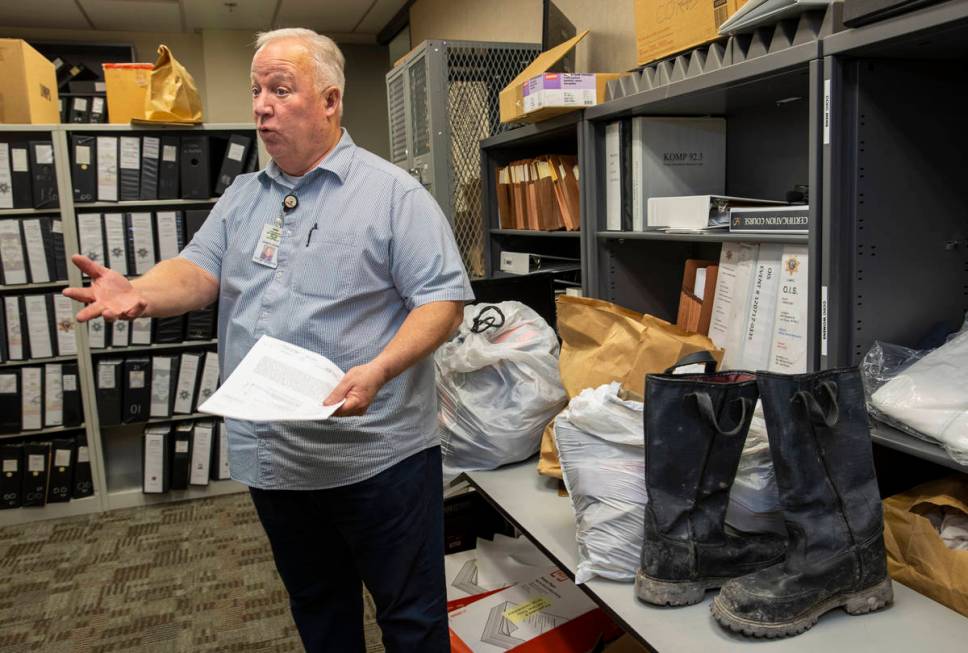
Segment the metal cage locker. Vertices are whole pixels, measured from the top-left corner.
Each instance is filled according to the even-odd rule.
[[[540,44],[492,43],[464,41],[425,41],[386,75],[391,161],[421,181],[436,199],[450,222],[468,274],[474,279],[485,276],[485,240],[481,192],[480,141],[506,130],[509,126],[500,124],[498,95],[540,52]]]

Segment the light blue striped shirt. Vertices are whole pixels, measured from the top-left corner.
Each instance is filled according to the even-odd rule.
[[[292,185],[273,162],[264,171],[239,176],[218,201],[207,220],[180,255],[211,273],[220,282],[218,335],[222,379],[227,378],[263,333],[319,353],[345,370],[372,360],[385,348],[412,309],[434,301],[474,299],[449,223],[430,194],[403,170],[356,146],[345,129],[339,143],[322,162]],[[415,453],[438,444],[437,409],[433,363],[428,356],[382,387],[364,416],[336,418],[323,422],[256,423],[227,419],[231,476],[244,484],[265,489],[323,489],[363,481]],[[286,194],[296,193],[299,206],[285,214],[276,270],[252,261],[263,227],[277,220]]]

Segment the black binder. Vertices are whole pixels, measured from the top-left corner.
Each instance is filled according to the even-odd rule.
[[[77,362],[64,362],[62,368],[63,404],[63,423],[64,427],[80,426],[83,422],[83,413],[80,389],[79,385],[78,366]]]
[[[195,234],[201,227],[207,218],[210,212],[209,210],[195,209],[185,210],[185,244],[189,243]]]
[[[22,408],[20,388],[20,369],[0,370],[0,433],[16,433],[20,431],[22,420]]]
[[[20,507],[22,502],[23,476],[24,467],[23,458],[23,444],[0,444],[0,509],[7,509]]]
[[[153,200],[158,199],[158,182],[161,147],[161,139],[156,136],[144,136],[141,145],[141,179],[139,196],[141,200]]]
[[[11,144],[10,148],[11,164],[11,178],[14,208],[29,208],[33,206],[33,199],[32,184],[28,148],[22,145]]]
[[[50,442],[31,442],[24,444],[24,464],[22,504],[24,507],[41,506],[46,505],[48,481],[50,468],[50,458],[51,446]]]
[[[99,80],[93,79],[91,80],[73,80],[68,83],[69,92],[72,94],[85,94],[89,95],[104,94],[106,90],[105,82]]]
[[[120,173],[119,140],[117,136],[99,136],[97,143],[97,160],[96,158],[98,197],[98,201],[115,201],[119,200],[118,183]]]
[[[171,317],[159,318],[154,319],[152,339],[154,343],[174,343],[183,341],[185,332],[184,321],[184,316],[175,316]]]
[[[249,157],[243,172],[248,173],[257,172],[259,169],[259,149],[256,144],[254,144],[250,149]]]
[[[58,208],[58,195],[56,177],[53,155],[53,146],[51,141],[30,141],[28,147],[34,208]]]
[[[69,72],[71,65],[61,57],[55,57],[52,62],[55,68],[55,72],[57,81],[58,89],[61,90],[68,86],[69,81],[71,77]]]
[[[68,122],[69,112],[69,105],[66,98],[60,95],[59,100],[59,115],[61,124]]]
[[[54,233],[54,218],[44,216],[38,218],[40,226],[45,253],[47,260],[48,275],[52,281],[59,280],[58,276],[59,272],[57,257],[57,246],[55,242],[57,236],[60,237],[61,256],[64,256],[63,247],[63,233]],[[59,220],[57,225],[60,226]]]
[[[632,185],[632,125],[631,120],[625,119],[620,122],[620,191],[621,223],[623,231],[633,231]]]
[[[103,359],[98,361],[96,373],[96,395],[98,411],[98,417],[102,425],[108,426],[121,424],[122,410],[122,381],[123,359]]]
[[[81,434],[76,437],[76,445],[74,449],[74,456],[72,463],[74,472],[72,498],[78,499],[94,495],[92,471],[90,461],[90,455],[86,435]]]
[[[149,420],[150,401],[151,359],[147,357],[134,357],[125,359],[124,364],[123,410],[122,419],[124,423],[145,422]]]
[[[242,173],[247,162],[252,144],[252,139],[248,136],[240,134],[232,134],[229,138],[215,186],[214,195],[220,196],[234,180],[236,176]]]
[[[158,199],[178,199],[180,195],[180,166],[179,162],[180,148],[180,140],[178,136],[162,136],[161,141],[161,152],[158,177]]]
[[[228,434],[224,422],[217,420],[213,431],[212,446],[212,459],[210,467],[210,478],[213,480],[222,480],[229,479],[227,451],[228,451]]]
[[[194,426],[192,422],[182,422],[177,424],[172,439],[171,470],[170,488],[174,490],[182,490],[187,489],[189,485],[191,465],[191,456]]]
[[[91,98],[87,97],[73,97],[69,99],[68,120],[69,123],[78,123],[83,124],[88,123],[90,111],[90,102]]]
[[[215,338],[216,324],[216,304],[213,304],[203,309],[192,311],[187,314],[185,340],[209,340]]]
[[[171,425],[153,426],[146,429],[142,441],[142,463],[143,493],[148,494],[159,494],[168,492],[171,472]]]
[[[0,301],[0,363],[8,361],[9,353],[7,348],[6,325],[5,302]]]
[[[95,96],[91,98],[91,109],[88,122],[93,124],[106,122],[106,98],[103,96]]]
[[[50,222],[51,236],[51,249],[54,266],[54,280],[68,280],[68,275],[65,244],[63,230],[63,224],[60,219],[54,218]]]
[[[141,139],[137,136],[122,136],[119,140],[118,174],[119,178],[119,200],[124,201],[138,200],[140,191],[141,150],[140,151]]]
[[[73,496],[73,460],[75,456],[75,442],[73,438],[64,438],[62,439],[54,439],[51,444],[52,451],[51,456],[47,499],[47,503],[68,502]]]
[[[186,199],[208,199],[212,196],[227,141],[224,138],[212,135],[202,136],[181,136],[180,166],[181,196]]]
[[[96,136],[77,133],[70,135],[71,141],[71,174],[74,202],[95,202],[97,197],[97,167]]]
[[[127,251],[127,260],[129,271],[133,274],[145,274],[157,261],[157,248],[154,235],[154,215],[148,212],[124,213]]]
[[[16,360],[27,360],[31,358],[31,354],[29,338],[29,330],[27,321],[25,300],[23,294],[12,298],[16,304],[19,321],[21,338],[22,358]],[[6,307],[8,318],[11,307],[8,303]]]

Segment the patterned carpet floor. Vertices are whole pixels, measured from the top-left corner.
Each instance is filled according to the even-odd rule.
[[[296,652],[303,651],[289,611],[287,595],[274,567],[271,550],[247,493],[0,528],[0,653],[39,651],[46,653]],[[367,649],[369,653],[383,652],[371,598],[365,592]]]

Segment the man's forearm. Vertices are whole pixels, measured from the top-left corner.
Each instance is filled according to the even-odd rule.
[[[391,341],[373,361],[385,370],[387,382],[421,359],[433,352],[451,336],[461,323],[463,314],[463,303],[459,301],[440,301],[423,305],[411,311]]]
[[[166,317],[180,314],[206,307],[218,298],[218,281],[207,271],[183,258],[172,258],[159,263],[143,276],[131,282],[148,303],[144,315],[152,317]]]

